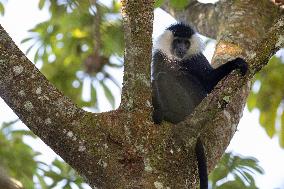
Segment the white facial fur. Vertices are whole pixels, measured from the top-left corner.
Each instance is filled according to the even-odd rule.
[[[179,58],[173,55],[171,51],[171,45],[174,37],[172,32],[168,30],[165,30],[165,32],[159,36],[154,45],[154,50],[159,50],[163,52],[167,57],[171,59],[174,58],[179,59]],[[190,47],[187,53],[186,57],[194,56],[194,55],[202,52],[204,47],[203,43],[198,34],[195,34],[191,36],[190,41]]]
[[[200,53],[204,50],[204,46],[203,42],[199,36],[197,35],[199,34],[193,34],[190,39],[190,49],[189,49],[187,54],[189,55],[187,56],[192,56],[196,54]]]
[[[167,30],[165,30],[157,39],[154,44],[154,50],[158,50],[162,51],[166,56],[167,54],[167,57],[172,58],[171,48],[171,44],[173,40],[173,35],[171,31]]]

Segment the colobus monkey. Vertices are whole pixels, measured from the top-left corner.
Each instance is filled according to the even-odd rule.
[[[215,69],[211,67],[211,66],[205,57],[202,53],[203,45],[201,40],[191,26],[182,23],[178,23],[172,25],[165,30],[163,34],[159,37],[154,46],[152,69],[152,98],[154,110],[153,113],[153,119],[154,123],[159,124],[164,120],[175,124],[185,119],[185,117],[192,113],[195,107],[210,93],[220,80],[229,74],[233,70],[238,69],[242,76],[246,74],[248,67],[247,63],[242,58],[237,58],[222,65]],[[196,145],[196,154],[200,180],[200,189],[208,189],[208,180],[206,158],[202,142],[198,137]]]

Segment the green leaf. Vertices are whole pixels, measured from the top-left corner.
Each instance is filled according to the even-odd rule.
[[[113,109],[115,108],[115,99],[111,91],[107,85],[106,87],[106,85],[102,80],[100,83],[103,88],[104,92],[104,93],[106,97],[110,103]]]
[[[40,0],[38,6],[41,11],[44,6],[45,2],[45,1],[46,0]]]
[[[46,183],[44,179],[44,177],[43,177],[37,173],[35,173],[36,176],[39,181],[39,183],[42,189],[48,189],[48,185]]]
[[[229,181],[224,183],[218,187],[216,188],[219,189],[243,189],[247,187],[241,182],[235,181]]]
[[[95,108],[97,105],[97,93],[96,89],[94,85],[91,85],[91,101],[94,102],[93,105]]]
[[[29,54],[29,53],[36,44],[36,42],[32,44],[26,51],[26,55]]]
[[[106,78],[110,80],[121,90],[121,86],[119,82],[113,77],[108,73],[105,73]]]
[[[189,0],[170,0],[170,5],[175,8],[178,9],[182,9],[186,7],[190,2]]]
[[[224,155],[219,163],[215,169],[210,175],[209,178],[214,189],[217,188],[225,189],[230,188],[248,188],[253,189],[257,188],[255,184],[255,179],[254,181],[253,174],[256,172],[260,173],[258,174],[263,174],[263,170],[258,164],[258,160],[252,157],[242,157],[238,155],[235,155],[231,153],[226,153]],[[228,182],[227,178],[231,179]],[[232,182],[231,178],[235,179]],[[248,185],[250,186],[245,186]]]
[[[51,170],[50,171],[46,171],[44,175],[52,179],[53,179],[54,183],[57,183],[61,181],[62,180],[62,176],[59,174]]]
[[[117,64],[108,62],[110,63],[106,64],[111,67],[118,68],[119,68],[123,67],[123,64]]]
[[[255,80],[256,85],[252,85],[260,87],[256,90],[253,90],[249,96],[247,105],[250,111],[256,108],[260,111],[260,115],[259,120],[260,124],[265,130],[268,136],[271,137],[275,136],[276,134],[279,135],[279,141],[281,146],[281,138],[282,132],[276,132],[276,120],[281,120],[281,115],[277,114],[277,112],[281,106],[284,98],[284,65],[282,59],[274,55],[269,61],[268,65],[263,69],[256,75]]]
[[[261,125],[263,126],[268,136],[271,138],[273,137],[276,131],[275,127],[275,123],[276,113],[275,111],[271,112],[267,111],[265,112],[261,112],[259,120]]]
[[[154,6],[156,8],[160,7],[164,2],[164,0],[156,0]]]
[[[112,2],[112,11],[115,13],[119,13],[121,9],[121,3],[119,2],[120,1],[114,0]]]
[[[0,130],[9,129],[9,133],[11,130],[10,131],[11,127],[12,126],[14,126],[12,125],[16,123],[20,120],[19,119],[15,119],[15,120],[8,122],[3,122],[0,128],[2,129]]]
[[[229,169],[226,167],[221,165],[221,166],[216,167],[214,170],[213,174],[210,175],[210,180],[215,183],[218,181],[223,179],[227,177],[229,173]]]
[[[3,17],[5,13],[5,9],[3,3],[0,2],[0,13]]]
[[[283,149],[284,147],[284,111],[282,111],[281,120],[281,126],[279,135],[280,145]]]
[[[23,136],[29,136],[33,138],[36,138],[36,135],[34,134],[29,130],[14,130],[12,132],[11,130],[11,134],[15,137],[20,136],[22,137]]]
[[[251,112],[256,106],[257,102],[257,94],[256,94],[253,92],[252,91],[249,95],[247,102],[247,106],[249,111]]]
[[[34,56],[34,64],[36,64],[40,58],[39,52],[40,50],[40,48],[38,48],[35,53]]]
[[[121,31],[122,29],[122,22],[120,21],[117,21],[113,22],[107,22],[103,24],[102,24],[101,28],[102,38],[103,49],[102,49],[105,55],[109,56],[113,54],[118,54],[119,56],[123,56],[124,48],[124,38]]]
[[[26,42],[34,39],[34,37],[28,37],[24,39],[21,41],[21,44],[26,43]]]

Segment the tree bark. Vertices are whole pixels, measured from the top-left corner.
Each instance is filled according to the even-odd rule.
[[[208,3],[200,3],[199,1],[195,0],[190,0],[189,4],[186,8],[182,10],[178,10],[173,8],[168,5],[170,5],[169,0],[166,1],[166,2],[161,8],[167,12],[175,18],[180,21],[189,23],[189,24],[194,26],[200,33],[211,38],[216,38],[218,32],[218,28],[221,22],[220,18],[223,13],[222,12],[222,6],[228,4],[228,2],[227,1],[222,3],[220,2],[216,4]]]
[[[215,64],[219,64],[235,57],[244,57],[250,64],[250,71],[245,78],[239,77],[235,72],[222,81],[210,95],[197,107],[196,111],[183,122],[177,125],[165,123],[159,126],[153,124],[151,120],[151,101],[150,68],[152,42],[151,38],[153,15],[153,1],[145,0],[121,0],[126,42],[124,79],[121,105],[118,110],[97,114],[86,112],[79,108],[47,81],[44,77],[16,46],[3,28],[0,28],[0,95],[26,125],[67,162],[89,181],[91,186],[101,188],[190,188],[196,188],[198,179],[194,150],[195,143],[197,136],[201,134],[206,146],[206,150],[210,170],[214,167],[224,151],[235,131],[243,109],[249,86],[249,80],[264,66],[271,55],[278,49],[283,46],[284,19],[277,7],[267,1],[240,0],[236,1],[224,0],[219,3],[223,5],[210,5],[203,14],[218,15],[211,18],[219,19],[217,27],[209,22],[200,25],[204,32],[217,37],[218,43],[214,58]],[[223,7],[221,13],[214,12],[217,6]],[[195,10],[189,5],[187,9]],[[274,26],[270,20],[275,20]]]

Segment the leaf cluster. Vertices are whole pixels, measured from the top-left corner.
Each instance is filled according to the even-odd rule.
[[[211,189],[242,189],[246,188],[251,189],[257,189],[253,175],[256,172],[260,174],[264,173],[262,169],[258,164],[258,162],[255,158],[249,157],[242,157],[238,155],[234,155],[233,153],[225,153],[220,161],[217,166],[212,173],[211,173],[209,178],[212,185]]]
[[[284,66],[283,62],[281,58],[274,55],[270,60],[267,66],[263,69],[256,75],[252,90],[250,94],[247,102],[248,108],[251,112],[254,108],[255,109],[259,110],[260,114],[259,120],[260,124],[265,130],[268,136],[272,138],[273,136],[278,135],[279,137],[280,145],[284,148],[284,106],[283,102],[284,96]]]
[[[37,24],[34,28],[29,31],[30,36],[21,41],[30,45],[26,53],[34,52],[34,63],[42,64],[41,70],[47,78],[82,108],[84,106],[97,108],[97,92],[98,88],[105,92],[106,96],[113,107],[115,103],[115,98],[112,93],[110,87],[113,86],[120,88],[120,85],[112,75],[112,70],[123,67],[123,61],[119,58],[123,56],[124,47],[122,27],[120,12],[120,5],[117,1],[113,1],[109,6],[102,3],[97,3],[96,6],[89,1],[64,0],[39,0],[39,9],[47,7],[50,13],[50,19],[41,23]],[[95,27],[99,27],[101,45],[99,44],[100,47],[96,52],[95,49],[97,42],[95,31]],[[82,100],[83,89],[88,87],[89,95],[92,99],[86,101]],[[100,23],[96,23],[96,14],[100,14],[101,18]],[[97,5],[100,11],[99,13],[95,10]],[[110,83],[115,85],[107,84]]]
[[[177,9],[184,9],[190,2],[190,0],[169,0],[169,5],[174,8]],[[165,4],[165,0],[156,0],[155,3],[155,7],[159,7],[163,5],[164,2]]]
[[[3,123],[0,127],[0,167],[6,171],[10,177],[14,178],[22,183],[24,188],[31,189],[37,188],[46,189],[50,189],[56,186],[60,186],[61,188],[68,189],[75,185],[77,186],[77,188],[83,189],[85,184],[82,178],[67,164],[57,159],[54,160],[50,166],[40,160],[41,153],[34,151],[30,146],[25,143],[23,139],[28,140],[35,139],[36,137],[32,132],[24,129],[19,129],[14,125],[18,120],[7,123]]]

